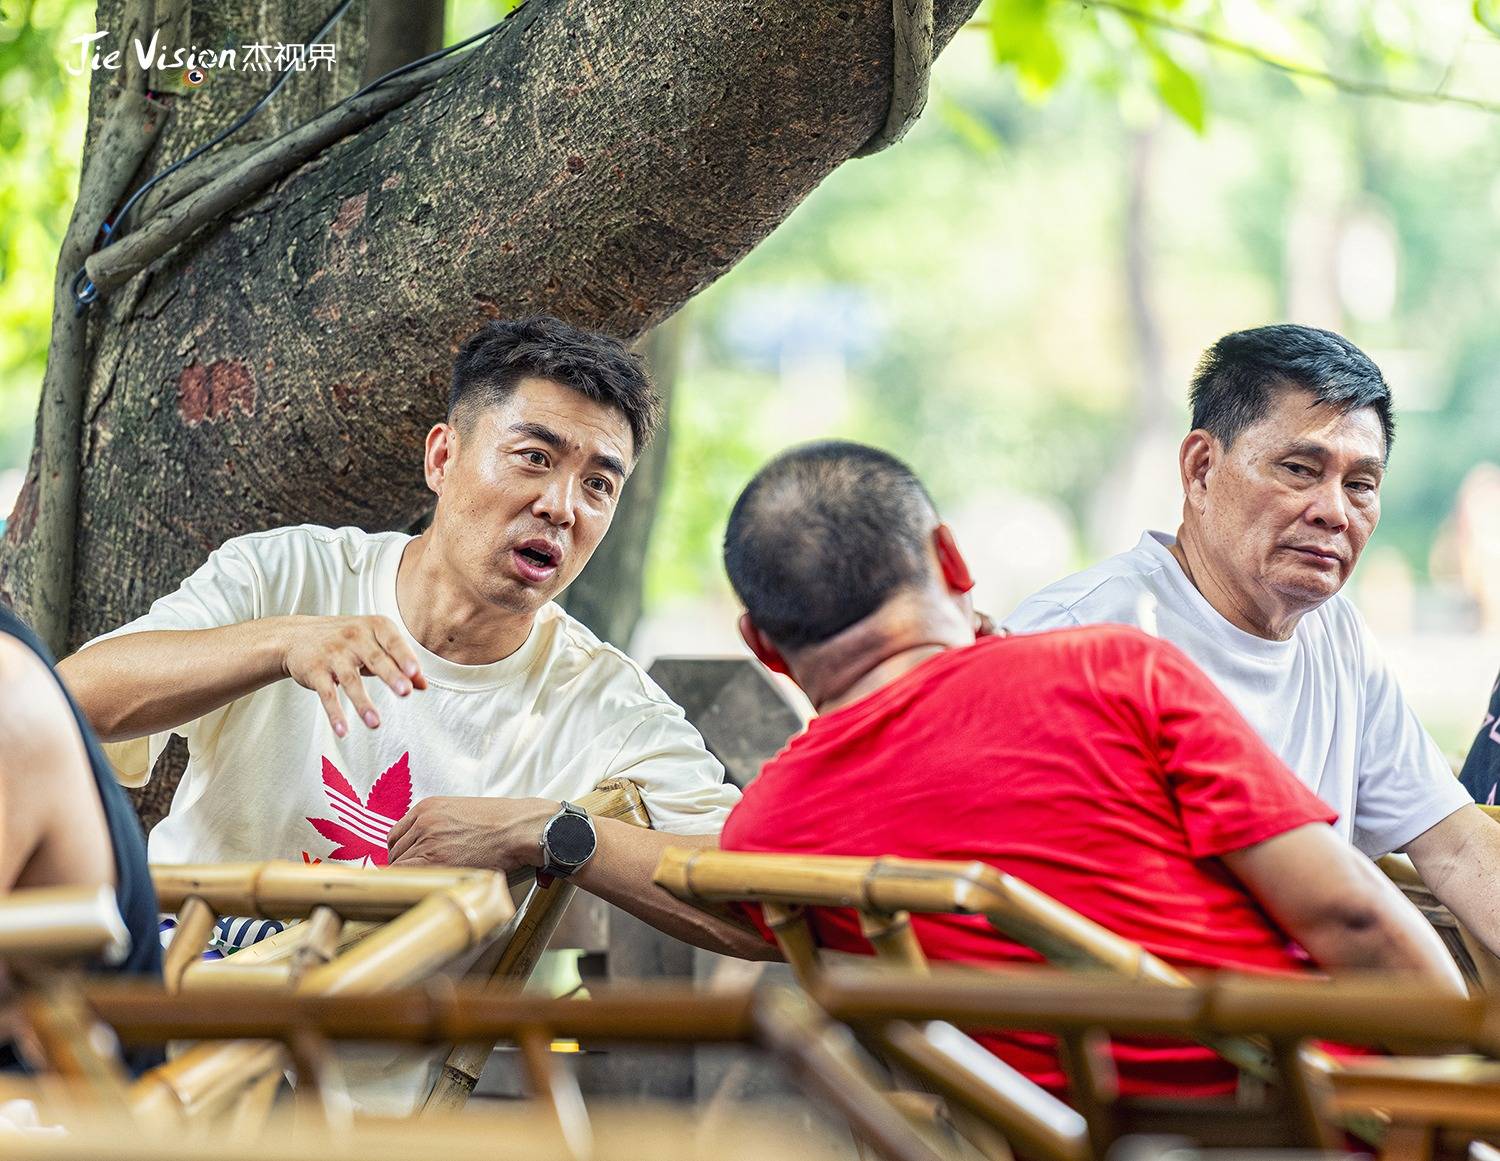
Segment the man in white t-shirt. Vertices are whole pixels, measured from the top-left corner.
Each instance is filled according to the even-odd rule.
[[[1339,831],[1371,858],[1404,849],[1430,887],[1495,953],[1500,949],[1500,828],[1475,807],[1409,706],[1356,609],[1339,593],[1379,519],[1381,487],[1393,434],[1390,392],[1375,364],[1340,335],[1303,326],[1279,325],[1227,335],[1205,353],[1192,384],[1192,429],[1181,446],[1179,467],[1185,495],[1182,524],[1175,536],[1148,531],[1133,549],[1047,587],[1023,602],[1002,624],[1013,634],[1108,621],[1138,626],[1175,643],[1209,674],[1287,765],[1339,813]]]
[[[233,538],[143,617],[88,645],[60,668],[126,781],[143,782],[171,733],[185,737],[191,757],[167,815],[150,835],[149,856],[155,863],[279,859],[377,865],[393,862],[480,866],[509,871],[529,864],[562,875],[677,936],[750,955],[759,941],[704,919],[654,888],[649,880],[660,850],[669,845],[712,845],[738,795],[683,714],[629,657],[601,641],[552,601],[585,565],[610,524],[622,488],[660,413],[641,361],[613,339],[541,318],[489,324],[462,347],[455,363],[448,418],[427,434],[424,469],[437,501],[430,527],[418,536],[303,525]],[[613,775],[638,783],[656,831],[599,818],[585,824],[562,806]]]

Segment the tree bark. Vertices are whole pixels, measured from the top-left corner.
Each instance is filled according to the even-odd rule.
[[[434,90],[335,147],[161,260],[94,309],[101,333],[87,387],[83,466],[70,639],[75,644],[140,612],[232,534],[303,521],[381,528],[410,526],[427,505],[418,454],[425,431],[440,415],[451,356],[462,338],[488,318],[544,311],[633,340],[730,267],[884,123],[890,90],[892,11],[884,0],[769,6],[702,0],[672,6],[532,0]],[[233,27],[255,29],[262,42],[304,40],[327,10],[243,1],[192,13],[194,42],[218,45]],[[340,28],[338,78],[299,78],[254,127],[261,136],[307,119],[314,98],[325,102],[352,85],[348,28]],[[27,539],[37,493],[30,479],[0,547],[0,592],[26,611],[35,564]],[[198,92],[181,100],[158,146],[156,169],[226,119],[197,111]],[[944,46],[976,2],[953,0],[936,8],[936,42]],[[246,97],[243,74],[221,74],[203,87]]]

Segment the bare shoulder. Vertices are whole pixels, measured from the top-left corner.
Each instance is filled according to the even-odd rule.
[[[83,744],[76,721],[61,689],[43,661],[22,643],[7,635],[0,635],[0,770],[34,768],[34,763],[41,757],[54,758],[63,753],[74,755],[83,753]]]

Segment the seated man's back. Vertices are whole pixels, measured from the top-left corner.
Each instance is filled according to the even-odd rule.
[[[1334,814],[1276,758],[1205,675],[1173,646],[1122,626],[1104,626],[975,641],[966,567],[908,469],[873,449],[831,443],[793,450],[764,469],[737,504],[725,541],[730,578],[748,608],[741,629],[758,657],[796,679],[821,712],[752,782],[721,835],[724,849],[983,861],[1017,877],[1179,967],[1288,972],[1319,965],[1415,970],[1453,986],[1457,975],[1419,915],[1331,830]],[[1234,1071],[1200,1046],[1116,1042],[1123,1092],[1201,1095],[1232,1090]],[[979,962],[1035,960],[1037,956],[997,934],[981,916],[914,916],[914,931],[932,959]],[[988,1046],[1036,1081],[1057,1089],[1063,1079],[1047,1036],[985,1036]],[[867,952],[852,915],[828,912],[815,920],[826,946]],[[797,522],[816,535],[801,544]]]

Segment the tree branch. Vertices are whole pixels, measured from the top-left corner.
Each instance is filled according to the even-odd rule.
[[[51,341],[43,383],[39,443],[40,462],[38,511],[33,533],[39,575],[31,590],[30,619],[37,632],[58,655],[66,651],[73,584],[75,536],[78,508],[82,414],[88,355],[86,319],[76,309],[72,284],[99,231],[99,225],[118,202],[151,147],[166,117],[163,108],[137,91],[116,90],[95,147],[81,176],[78,198],[60,252],[55,284]]]
[[[1500,113],[1500,103],[1450,93],[1390,85],[1345,77],[1322,70],[1277,59],[1252,46],[1227,37],[1113,0],[1074,0],[1083,7],[1097,7],[1115,12],[1129,19],[1197,40],[1214,49],[1235,54],[1287,75],[1325,83],[1341,91],[1360,96],[1370,96],[1423,105],[1449,104],[1490,113]]]
[[[455,59],[442,59],[393,80],[367,94],[344,101],[307,124],[285,134],[230,167],[227,171],[166,207],[141,228],[89,257],[86,264],[89,277],[101,293],[119,286],[169,250],[338,141],[354,133],[431,87],[455,68]]]

